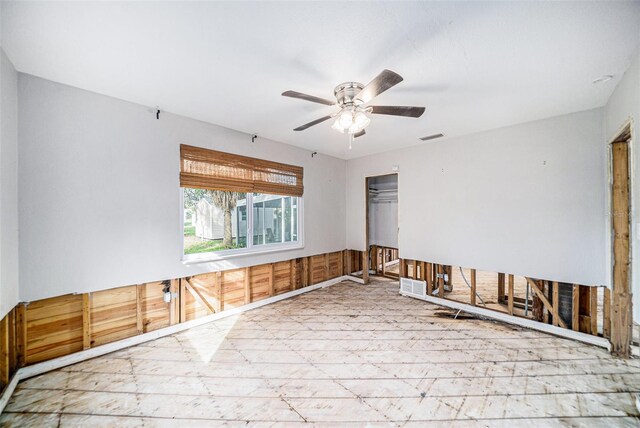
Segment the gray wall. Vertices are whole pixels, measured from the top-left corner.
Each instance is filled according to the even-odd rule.
[[[605,183],[602,176],[605,159],[603,148],[602,109],[597,109],[451,139],[437,140],[414,147],[347,161],[347,245],[354,249],[364,249],[364,177],[390,173],[394,165],[399,166],[399,241],[400,257],[585,284],[602,284],[606,282],[604,253],[605,237],[604,193]]]
[[[629,119],[632,123],[632,144],[631,148],[632,176],[632,228],[631,241],[633,257],[632,264],[633,304],[634,318],[635,322],[640,322],[640,257],[638,256],[640,236],[640,216],[638,212],[638,204],[640,204],[640,171],[640,147],[638,127],[640,126],[640,54],[636,54],[630,66],[622,78],[604,109],[605,138],[603,140],[603,149],[608,153],[607,143],[616,136]],[[606,247],[607,269],[607,278],[610,282],[611,270],[610,220],[608,215],[606,227],[607,233]],[[610,190],[607,186],[607,192],[605,209],[607,214],[609,213]],[[607,162],[605,173],[607,182],[609,178],[609,166]]]
[[[17,74],[12,64],[1,48],[0,51],[0,319],[19,302],[18,282],[18,198],[17,194],[18,178],[17,172],[18,164],[18,117]]]
[[[321,155],[312,158],[310,152],[287,145],[260,138],[253,144],[249,135],[217,126],[166,113],[157,120],[152,109],[20,73],[19,80],[20,183],[20,298],[25,301],[74,292],[83,292],[281,260],[345,249],[345,161]],[[182,240],[179,176],[179,143],[199,146],[298,165],[304,167],[304,249],[228,259],[222,262],[186,265],[181,262]]]

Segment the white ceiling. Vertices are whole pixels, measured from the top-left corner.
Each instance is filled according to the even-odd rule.
[[[628,64],[640,38],[640,2],[526,3],[513,2],[363,3],[359,2],[317,3],[194,3],[146,2],[114,3],[4,2],[2,12],[2,45],[19,71],[145,105],[262,136],[342,158],[352,158],[422,143],[417,138],[441,132],[451,137],[586,109],[604,105]],[[406,80],[374,100],[373,104],[427,106],[427,112],[419,119],[375,115],[364,137],[357,139],[349,152],[346,136],[331,129],[329,121],[299,133],[291,129],[332,112],[334,108],[279,96],[289,89],[331,99],[336,84],[352,80],[366,83],[386,67],[399,73]],[[593,79],[608,74],[616,75],[612,81],[594,86]]]

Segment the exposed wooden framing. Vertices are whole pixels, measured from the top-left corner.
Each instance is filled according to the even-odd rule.
[[[353,272],[352,265],[352,261],[353,259],[352,250],[347,249],[349,250],[346,250],[347,255],[346,274],[349,275]]]
[[[179,322],[181,323],[186,321],[186,285],[185,287],[186,280],[184,279],[180,279],[179,282],[180,282],[179,303]]]
[[[26,304],[24,303],[19,303],[16,307],[16,358],[18,367],[22,367],[25,365],[26,357],[27,331]]]
[[[552,299],[550,292],[550,288],[548,284],[548,281],[542,280],[540,280],[539,283],[540,289],[544,294],[548,301],[551,301]],[[542,322],[546,324],[550,324],[550,318],[552,315],[551,310],[548,310],[543,304],[543,306],[542,310],[543,314]]]
[[[344,271],[344,255],[345,251],[343,250],[341,250],[338,259],[338,273],[337,271],[338,276],[341,276],[345,274]]]
[[[557,281],[553,281],[552,284],[552,307],[553,325],[559,326],[559,318],[560,320],[559,311],[559,285]]]
[[[415,260],[413,260],[412,263],[412,277],[414,280],[418,279],[418,262]]]
[[[306,257],[307,263],[307,283],[306,281],[307,286],[312,285],[313,285],[313,265],[312,258],[310,257]]]
[[[542,302],[547,311],[551,313],[554,311],[551,304],[546,297],[538,285],[532,279],[527,277],[526,279],[530,286],[533,291]],[[567,327],[563,320],[558,317],[559,326],[563,328],[567,328]]]
[[[597,297],[598,287],[590,287],[590,324],[591,328],[590,329],[592,334],[596,335],[598,334],[597,317]]]
[[[444,298],[444,283],[445,285],[444,276],[444,269],[443,265],[437,265],[438,279],[439,293],[438,293],[440,298]]]
[[[292,259],[290,260],[289,261],[289,266],[288,268],[289,278],[288,280],[289,290],[293,290],[297,289],[296,270],[297,272],[296,265],[296,259]]]
[[[369,283],[369,251],[363,251],[362,254],[362,266],[363,264],[362,270],[363,274],[362,275],[364,283],[367,284]]]
[[[573,284],[572,289],[572,330],[579,331],[579,323],[580,301],[580,286],[577,284]]]
[[[169,284],[169,290],[172,296],[171,301],[169,304],[169,325],[174,325],[178,322],[179,314],[179,296],[178,292],[179,286],[179,279],[172,279]],[[178,295],[178,298],[175,298],[174,295]]]
[[[404,265],[405,267],[404,259],[399,259],[399,276],[400,278],[405,277],[405,270]]]
[[[142,302],[144,289],[145,285],[136,285],[136,325],[138,334],[144,333],[143,321],[142,317],[143,319]]]
[[[603,290],[604,294],[603,299],[603,335],[606,339],[611,337],[611,290],[606,287]]]
[[[9,355],[10,353],[9,349],[11,345],[9,339],[9,317],[7,314],[0,322],[0,382],[3,387],[9,383],[10,377],[11,367]]]
[[[428,262],[426,264],[426,273],[425,278],[427,285],[427,294],[430,295],[433,291],[433,283],[432,274],[433,264]]]
[[[498,273],[498,302],[500,303],[504,303],[505,291],[505,274],[503,273]]]
[[[215,275],[214,280],[214,295],[216,296],[216,300],[214,303],[214,310],[217,314],[222,311],[223,307],[222,308],[223,301],[222,282],[223,284],[222,272],[218,271]]]
[[[324,278],[325,280],[329,278],[330,269],[329,264],[329,255],[330,254],[326,253],[324,255]]]
[[[198,303],[206,309],[209,314],[215,313],[215,309],[206,299],[200,292],[197,288],[192,285],[189,279],[184,279],[186,289]],[[246,284],[246,279],[245,282]]]
[[[514,303],[514,275],[510,274],[509,276],[508,274],[508,311],[509,315],[513,315]]]
[[[309,261],[308,257],[304,257],[303,259],[302,257],[302,287],[305,287],[309,285]]]
[[[590,334],[592,333],[591,326],[591,319],[590,315],[591,307],[590,303],[591,301],[590,287],[579,285],[579,292],[580,296],[579,301],[579,331]]]
[[[612,173],[611,200],[612,235],[613,239],[612,250],[613,254],[612,287],[613,301],[611,313],[611,334],[612,352],[626,359],[630,356],[632,336],[632,312],[630,262],[630,231],[629,214],[630,210],[629,157],[629,140],[625,141],[617,141],[611,144]]]
[[[248,311],[316,290],[332,286],[348,278],[339,277],[315,285],[303,290],[295,290],[254,302],[249,305],[237,307],[221,313],[209,315],[178,324],[142,334],[129,337],[85,350],[72,351],[62,356],[49,358],[22,368],[16,372],[12,381],[12,388],[8,395],[3,394],[0,400],[0,414],[6,404],[8,399],[18,382],[32,377],[117,351],[165,337],[219,320],[238,315]],[[77,295],[81,305],[81,296]],[[1,333],[0,337],[5,337]]]
[[[248,305],[251,301],[251,297],[250,276],[250,267],[246,267],[245,269],[244,267],[244,303]]]
[[[83,299],[83,309],[82,313],[83,323],[83,349],[89,349],[91,346],[91,309],[91,293],[85,293],[82,295]]]
[[[379,270],[378,259],[378,248],[376,245],[372,245],[371,248],[371,259],[372,269],[377,276]]]
[[[477,282],[476,279],[476,269],[471,269],[470,278],[471,285],[470,290],[470,303],[472,306],[476,306],[476,294],[477,296],[476,287]]]
[[[274,263],[270,263],[269,276],[269,296],[271,296],[275,295],[274,272]]]
[[[386,270],[387,256],[388,250],[387,248],[383,248],[382,251],[382,261],[381,272],[382,276],[385,276],[386,274]]]
[[[8,350],[9,358],[9,367],[10,375],[16,371],[18,367],[17,365],[16,350],[17,331],[16,314],[16,309],[15,307],[7,313],[9,328],[9,346]]]

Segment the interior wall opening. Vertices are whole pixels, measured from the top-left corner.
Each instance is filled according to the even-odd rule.
[[[380,176],[368,177],[367,182],[367,238],[370,257],[370,269],[373,274],[397,279],[399,274],[398,233],[398,174],[389,174]]]

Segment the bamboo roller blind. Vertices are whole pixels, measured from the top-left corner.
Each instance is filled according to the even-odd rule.
[[[185,187],[242,192],[251,192],[293,196],[303,196],[303,167],[296,166],[232,154],[186,145],[180,145],[181,162],[180,183],[181,187]]]

